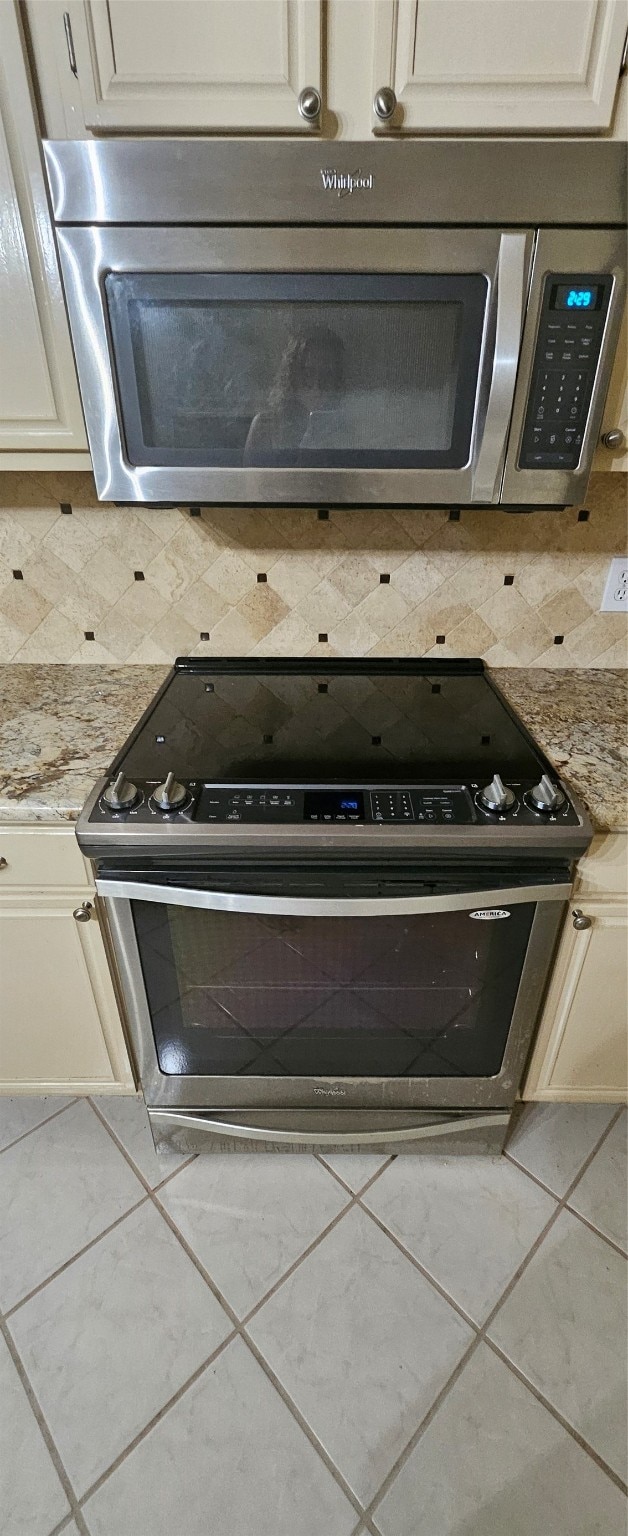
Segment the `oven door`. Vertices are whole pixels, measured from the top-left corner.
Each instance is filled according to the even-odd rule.
[[[106,904],[141,1082],[149,1107],[217,1110],[316,1110],[503,1109],[513,1105],[531,1039],[569,887],[568,871],[424,871],[355,869],[295,864],[256,872],[208,870],[202,875],[136,876],[113,871],[97,879],[97,891]]]
[[[464,504],[498,502],[510,424],[533,242],[532,233],[483,229],[95,227],[66,225],[58,233],[71,325],[98,495],[121,501],[286,504]]]

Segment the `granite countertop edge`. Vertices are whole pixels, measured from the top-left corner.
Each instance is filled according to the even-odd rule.
[[[162,665],[93,665],[9,663],[0,666],[0,822],[3,826],[33,824],[61,825],[75,822],[90,789],[107,768],[170,669]],[[493,669],[493,679],[559,773],[572,787],[588,809],[596,833],[628,830],[628,753],[626,723],[628,712],[628,669],[543,669],[531,667]]]

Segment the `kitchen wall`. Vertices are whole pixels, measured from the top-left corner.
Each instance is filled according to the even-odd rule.
[[[586,503],[580,509],[515,516],[493,511],[363,511],[122,508],[97,502],[91,477],[81,473],[4,473],[0,474],[0,661],[75,662],[168,662],[177,654],[480,655],[494,665],[617,666],[628,662],[626,615],[598,613],[610,557],[626,552],[626,475],[594,474]]]

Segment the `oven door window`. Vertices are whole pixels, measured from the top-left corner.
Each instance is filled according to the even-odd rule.
[[[127,459],[133,466],[367,468],[460,468],[469,463],[488,285],[483,275],[351,274],[206,274],[108,273],[104,283],[110,335]]]
[[[468,911],[406,916],[286,918],[134,901],[132,907],[160,1071],[167,1075],[233,1076],[238,1074],[301,1077],[492,1077],[500,1071],[534,914],[534,903],[513,905],[507,918],[489,922],[473,919]]]

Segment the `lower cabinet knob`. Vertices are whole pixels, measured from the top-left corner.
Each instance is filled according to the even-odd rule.
[[[533,787],[526,798],[533,810],[539,813],[551,813],[561,808],[565,801],[565,795],[559,787],[553,783],[548,774],[543,774],[538,784]]]
[[[479,801],[483,808],[495,814],[502,814],[511,810],[516,800],[514,792],[510,787],[504,784],[500,775],[496,773],[491,782],[482,789],[479,795]]]
[[[93,910],[92,903],[88,901],[84,901],[78,908],[74,909],[73,914],[74,919],[78,922],[86,922],[90,921],[92,912]]]
[[[138,799],[138,791],[136,786],[126,778],[125,774],[121,771],[104,792],[102,797],[105,803],[111,810],[118,811],[131,809]]]
[[[611,451],[620,451],[625,445],[625,435],[621,429],[620,428],[610,429],[603,434],[601,440],[604,446]]]
[[[305,87],[300,93],[298,100],[298,110],[301,117],[307,122],[311,124],[316,123],[320,116],[322,108],[322,102],[320,92],[314,87]]]
[[[173,772],[169,772],[165,781],[156,788],[152,797],[154,803],[162,812],[166,813],[177,809],[188,799],[188,792],[184,785],[177,781]]]
[[[0,856],[0,870],[8,867],[8,861],[5,856]]]
[[[397,106],[397,98],[394,90],[390,87],[384,86],[376,91],[373,102],[373,110],[378,119],[383,122],[390,122]]]
[[[586,930],[590,928],[592,924],[592,920],[579,909],[574,909],[572,916],[573,926],[577,931]]]

